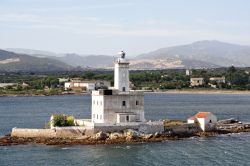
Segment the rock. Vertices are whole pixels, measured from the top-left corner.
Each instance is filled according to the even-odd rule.
[[[95,139],[100,140],[104,140],[108,137],[107,134],[101,131],[101,132],[96,133],[95,138]]]
[[[151,139],[153,136],[153,134],[148,134],[143,137],[143,138],[149,140],[147,139]]]
[[[139,132],[136,131],[131,129],[127,129],[129,130],[126,130],[125,135],[128,137],[136,138],[139,137],[140,133],[139,135]]]
[[[136,131],[131,129],[128,129],[124,131],[124,135],[126,136],[126,141],[130,141],[135,140],[140,137],[138,136],[140,135],[139,132]]]
[[[159,138],[161,136],[157,131],[154,135],[155,138]]]
[[[131,136],[126,136],[126,141],[131,141],[135,138]]]
[[[112,133],[111,133],[109,137],[111,139],[117,139],[123,137],[123,134],[116,132]]]

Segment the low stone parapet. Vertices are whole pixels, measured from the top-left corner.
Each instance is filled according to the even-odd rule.
[[[74,138],[81,137],[87,134],[91,134],[93,133],[92,129],[91,131],[83,127],[56,127],[52,129],[33,129],[17,128],[13,128],[11,134],[11,136],[15,137],[34,138]]]
[[[11,136],[16,137],[24,137],[28,138],[39,137],[52,138],[56,137],[56,133],[55,130],[51,129],[34,129],[18,128],[13,128],[11,134]]]

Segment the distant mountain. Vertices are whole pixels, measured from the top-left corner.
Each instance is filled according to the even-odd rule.
[[[180,61],[183,66],[190,68],[212,67],[225,66],[230,66],[232,65],[242,67],[250,66],[250,46],[244,46],[233,44],[226,43],[214,40],[210,41],[206,40],[204,41],[200,41],[190,44],[178,46],[164,48],[148,53],[137,56],[136,59],[150,59],[159,60],[159,59],[163,60]]]
[[[139,55],[132,59],[130,59],[131,67],[132,69],[145,70],[177,68],[206,68],[227,67],[232,65],[240,67],[245,67],[250,66],[250,46],[244,46],[233,44],[226,43],[214,40],[204,40],[185,45],[170,47],[163,48],[158,50],[143,54]],[[90,55],[68,54],[57,54],[52,52],[36,50],[24,49],[13,49],[7,49],[13,51],[13,52],[26,54],[37,57],[45,57],[49,59],[53,59],[67,64],[71,66],[75,67],[79,66],[85,68],[112,68],[115,57],[110,56],[106,55]]]
[[[105,55],[81,55],[72,53],[58,54],[53,52],[38,50],[29,49],[15,48],[7,48],[5,50],[21,54],[25,54],[36,57],[44,57],[52,59],[58,60],[72,66],[76,67],[80,66],[81,67],[100,68],[104,68],[108,66],[112,65],[115,58],[111,56]]]
[[[38,72],[49,71],[56,71],[69,70],[73,69],[73,67],[62,62],[57,60],[46,58],[41,58],[35,57],[28,55],[23,54],[19,54],[3,50],[0,50],[0,71],[17,72],[23,71],[26,72],[35,72],[40,71]]]
[[[17,48],[6,48],[8,49],[3,49],[10,52],[18,53],[16,54],[22,54],[31,55],[37,57],[56,57],[61,55],[59,54],[57,54],[53,52],[40,50],[29,49]]]
[[[94,68],[104,68],[113,64],[113,62],[115,59],[114,57],[105,55],[93,55],[81,56],[77,54],[65,54],[64,56],[60,57],[56,57],[56,59],[66,63],[73,66],[89,67]]]

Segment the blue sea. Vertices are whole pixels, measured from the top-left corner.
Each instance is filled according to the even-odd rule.
[[[0,147],[0,166],[25,165],[83,165],[117,165],[121,166],[126,165],[205,165],[250,165],[250,133],[241,133],[235,134],[222,135],[217,137],[203,138],[195,137],[177,141],[166,141],[159,143],[127,144],[121,145],[94,145],[72,146],[56,146],[32,145],[4,146]],[[219,119],[230,118],[237,118],[242,121],[246,121],[250,122],[250,95],[236,94],[165,94],[149,93],[145,95],[145,117],[152,120],[163,119],[185,119],[200,111],[209,111],[214,113]],[[91,98],[87,95],[78,96],[57,96],[35,97],[0,97],[0,136],[10,133],[13,127],[38,128],[42,128],[48,121],[52,113],[63,113],[71,115],[81,118],[90,118],[90,102]]]

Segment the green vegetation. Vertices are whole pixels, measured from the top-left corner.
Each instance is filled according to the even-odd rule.
[[[249,68],[237,68],[233,67],[228,68],[208,69],[198,69],[192,70],[192,76],[186,76],[185,70],[181,69],[144,71],[130,71],[130,80],[134,86],[131,88],[134,89],[161,90],[176,89],[191,89],[195,87],[190,87],[190,77],[200,77],[204,78],[205,85],[199,86],[194,88],[199,89],[214,89],[210,87],[213,85],[220,89],[241,90],[250,90],[250,79]],[[107,70],[97,70],[95,71],[82,71],[60,72],[38,73],[0,73],[0,83],[15,83],[19,85],[15,86],[11,86],[3,88],[0,88],[0,95],[57,95],[61,94],[64,90],[64,84],[59,82],[58,78],[79,78],[83,80],[103,80],[110,81],[113,86],[113,71]],[[225,78],[225,83],[219,83],[215,81],[210,81],[209,78],[212,77],[222,77],[223,75]],[[23,83],[27,84],[29,86],[24,86]]]
[[[172,126],[185,124],[185,121],[177,120],[167,120],[169,119],[162,121],[164,122],[164,126]]]
[[[53,119],[52,124],[53,122],[53,126],[60,127],[70,126],[74,126],[74,117],[72,116],[67,116],[63,114],[55,114],[54,116],[53,114]]]

